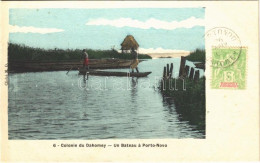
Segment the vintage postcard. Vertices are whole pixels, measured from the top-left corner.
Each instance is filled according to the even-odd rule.
[[[1,2],[1,9],[1,116],[1,161],[6,162],[33,162],[37,161],[52,162],[135,162],[202,161],[259,161],[259,95],[258,14],[259,10],[257,1],[189,1],[181,2],[165,1],[161,2],[149,1],[138,2],[134,1],[92,2],[83,1],[69,2]]]

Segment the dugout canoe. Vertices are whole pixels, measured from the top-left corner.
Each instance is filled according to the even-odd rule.
[[[126,72],[120,72],[108,71],[88,70],[90,71],[79,70],[79,75],[83,75],[87,73],[90,75],[101,76],[112,76],[125,77],[129,76],[127,77],[145,77],[152,73],[153,72],[143,72],[135,73],[137,72],[132,73]]]

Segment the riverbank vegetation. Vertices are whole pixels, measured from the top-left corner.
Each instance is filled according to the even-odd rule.
[[[197,81],[192,80],[187,78],[183,80],[181,79],[175,79],[163,81],[166,83],[161,82],[161,84],[160,89],[163,95],[163,96],[172,98],[176,109],[176,111],[179,115],[180,120],[187,121],[192,125],[196,127],[199,131],[205,134],[205,77],[201,78]],[[172,103],[168,100],[168,104]],[[185,83],[183,88],[183,82]],[[174,89],[177,88],[178,90]]]
[[[196,62],[200,62],[205,63],[205,49],[197,49],[193,51],[190,53],[191,54],[187,56],[186,59],[190,61]]]
[[[82,49],[65,49],[67,50],[61,49],[51,49],[35,48],[23,45],[11,43],[9,43],[8,46],[8,60],[9,62],[16,61],[65,61],[77,61],[81,60],[82,53]],[[90,59],[104,59],[108,58],[125,59],[132,59],[133,57],[128,53],[119,53],[118,51],[111,49],[113,50],[100,50],[86,49]],[[138,56],[139,59],[151,59],[150,55],[140,54]]]
[[[180,74],[181,78],[172,79],[174,78],[166,79],[161,81],[160,89],[163,96],[173,100],[173,102],[171,100],[165,101],[170,104],[174,103],[176,111],[179,115],[180,120],[187,121],[192,125],[196,127],[198,131],[202,132],[205,136],[205,110],[206,112],[205,103],[205,77],[199,78],[195,75],[191,77],[189,73],[185,75],[181,75]],[[205,50],[197,49],[190,54],[190,55],[186,57],[186,60],[197,62],[201,62],[201,64],[205,64]],[[183,65],[183,72],[185,72],[185,68]],[[185,66],[185,60],[183,64]]]

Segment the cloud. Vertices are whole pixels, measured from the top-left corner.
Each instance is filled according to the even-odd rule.
[[[148,29],[153,28],[157,29],[172,30],[178,28],[191,28],[195,26],[204,26],[204,19],[203,19],[192,17],[189,18],[181,21],[171,21],[171,22],[159,20],[157,19],[151,18],[145,21],[141,21],[130,18],[121,18],[112,20],[101,18],[96,19],[92,19],[85,24],[87,25],[94,25],[111,26],[119,28],[126,27],[130,27],[144,29]]]
[[[43,34],[52,33],[61,32],[65,31],[63,29],[51,28],[38,28],[30,26],[25,26],[21,27],[16,25],[9,25],[9,32],[12,33],[36,33]]]

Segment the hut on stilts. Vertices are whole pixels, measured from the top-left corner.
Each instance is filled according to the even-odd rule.
[[[130,52],[130,51],[133,47],[136,51],[139,47],[139,45],[135,39],[132,35],[127,35],[124,40],[121,44],[121,49],[122,53],[125,53]]]

